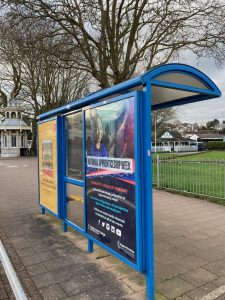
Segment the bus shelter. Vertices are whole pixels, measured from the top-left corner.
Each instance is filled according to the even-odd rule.
[[[154,259],[152,191],[151,130],[151,111],[157,109],[220,97],[221,93],[209,77],[193,67],[181,64],[168,64],[154,68],[140,76],[76,100],[65,105],[42,114],[38,118],[39,198],[39,204],[43,213],[47,212],[62,220],[63,230],[67,231],[68,225],[87,237],[89,253],[93,251],[93,243],[99,245],[136,270],[146,274],[147,299],[154,299]]]

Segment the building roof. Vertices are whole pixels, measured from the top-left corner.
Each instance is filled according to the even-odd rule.
[[[12,99],[8,101],[8,105],[5,107],[1,109],[4,111],[18,111],[23,112],[25,109],[21,106],[21,102],[19,100],[15,99]]]
[[[30,128],[32,127],[27,124],[21,119],[13,119],[5,118],[4,120],[4,118],[0,120],[0,129],[5,129],[5,127],[9,127],[11,128],[15,127],[15,129],[23,127]]]
[[[222,139],[222,141],[225,136],[224,134],[214,133],[200,134],[196,133],[196,136],[197,134],[198,138],[203,139]]]
[[[162,141],[169,142],[191,142],[191,140],[187,138],[183,138],[180,133],[173,131],[164,130],[164,131],[158,134],[157,137],[157,141],[160,142],[164,142]]]

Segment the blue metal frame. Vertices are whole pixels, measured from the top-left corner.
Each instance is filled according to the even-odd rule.
[[[44,213],[45,215],[45,212],[40,205],[40,170],[39,163],[40,165],[39,158],[39,142],[38,127],[39,122],[37,123],[36,134],[36,142],[37,156],[38,160],[37,161],[38,177],[38,195],[37,202],[38,200],[38,205],[43,215]]]
[[[64,194],[62,199],[64,211],[63,226],[64,231],[67,231],[67,227],[68,225],[73,228],[79,232],[83,234],[85,232],[84,229],[71,222],[67,217],[67,189],[66,187],[67,183],[79,186],[84,188],[84,180],[78,180],[74,178],[67,176],[66,160],[67,156],[68,149],[67,148],[67,139],[68,139],[67,135],[67,131],[65,126],[66,120],[66,115],[63,116],[64,129],[64,133],[62,141],[62,160],[64,161],[63,174],[63,184]],[[81,112],[81,110],[75,110],[77,111],[73,111],[67,116],[77,113]],[[83,117],[83,111],[82,113],[82,119]],[[83,169],[82,172],[84,172]]]
[[[141,105],[141,111],[143,118],[142,125],[142,161],[141,165],[142,169],[142,174],[144,174],[142,181],[143,205],[143,210],[144,215],[143,220],[144,250],[144,254],[143,256],[145,261],[144,263],[145,267],[146,279],[146,294],[147,300],[154,300],[154,234],[153,211],[152,184],[152,169],[151,146],[151,132],[150,128],[151,120],[151,96],[150,98],[151,93],[150,86],[147,86],[146,91],[142,92]]]
[[[46,207],[40,203],[40,170],[39,159],[38,161],[38,199],[39,207],[40,207],[43,214],[47,212],[58,218],[62,218],[61,196],[61,174],[62,174],[59,162],[61,152],[59,147],[60,143],[59,143],[62,132],[60,124],[61,124],[59,117],[56,116],[46,120],[41,121],[37,123],[37,131],[39,135],[38,126],[41,124],[49,122],[55,120],[56,122],[56,141],[57,161],[57,214],[53,212]],[[39,158],[39,139],[37,139],[38,143],[37,146],[38,152],[37,150],[38,158]]]
[[[135,269],[146,273],[147,299],[154,300],[154,257],[153,222],[152,183],[151,139],[151,110],[189,103],[214,98],[221,97],[221,92],[210,78],[200,71],[190,66],[182,64],[168,64],[162,66],[156,67],[142,75],[127,81],[89,95],[82,99],[77,100],[68,104],[40,115],[37,119],[48,121],[53,120],[52,116],[61,115],[61,117],[57,117],[57,148],[61,166],[57,169],[60,173],[58,177],[58,190],[60,202],[61,216],[63,220],[63,228],[65,232],[68,225],[84,235],[88,240],[88,251],[93,252],[93,243],[97,244],[120,259],[127,264]],[[135,97],[135,163],[136,167],[135,174],[136,185],[135,189],[136,205],[136,228],[137,264],[133,264],[128,260],[86,233],[87,229],[86,218],[86,186],[85,165],[86,161],[85,136],[85,111],[90,108],[94,108],[100,106],[124,99],[130,97]],[[77,180],[66,176],[66,145],[65,114],[74,112],[82,109],[83,135],[83,172],[84,176],[83,181]],[[66,183],[74,184],[84,188],[84,229],[77,226],[67,219],[66,212]],[[156,86],[178,90],[182,90],[192,92],[198,94],[165,103],[152,105],[152,86]],[[195,78],[204,84],[206,88],[197,88],[189,85],[167,82],[157,79],[159,75],[169,73],[181,73]],[[141,91],[131,92],[129,90],[134,90],[139,86]],[[42,206],[42,211],[49,211]],[[121,94],[121,96],[115,97],[116,94]],[[110,97],[110,99],[105,100],[106,97]]]
[[[73,179],[75,178],[71,178],[67,176],[64,177],[64,182],[69,183],[82,187],[84,187],[84,181]]]
[[[157,80],[158,82],[157,78],[159,75],[171,73],[180,73],[191,76],[198,80],[204,84],[212,91],[217,95],[221,95],[221,94],[219,90],[212,80],[205,74],[199,70],[191,66],[183,64],[174,63],[172,64],[168,64],[157,67],[154,68],[144,74],[143,75],[146,81],[152,82],[153,80]],[[188,85],[183,85],[186,86]]]
[[[86,206],[87,208],[86,195],[86,129],[85,116],[85,112],[83,109],[82,116],[82,130],[83,134],[82,137],[83,145],[82,143],[83,155],[83,171],[84,187],[83,191],[84,207],[83,205],[84,213],[84,231],[86,234],[87,230],[87,211]],[[93,252],[94,247],[93,242],[92,240],[88,238],[88,252],[91,253]]]
[[[135,100],[134,104],[135,106],[134,111],[135,115],[134,124],[134,136],[135,170],[135,178],[136,184],[135,188],[136,208],[136,234],[137,240],[136,244],[137,260],[137,265],[139,266],[138,270],[142,272],[144,271],[143,250],[143,242],[144,238],[143,233],[143,226],[142,222],[143,218],[143,196],[141,192],[142,188],[141,181],[143,174],[141,168],[142,153],[141,142],[141,135],[142,131],[140,127],[141,121],[140,123],[141,117],[140,113],[141,111],[141,92],[136,92]]]
[[[67,232],[67,225],[65,221],[66,215],[66,188],[64,180],[64,176],[66,168],[66,160],[64,159],[65,155],[65,150],[66,152],[65,146],[66,148],[66,143],[64,142],[66,133],[67,132],[65,126],[65,120],[64,116],[61,116],[61,123],[62,133],[60,141],[61,147],[61,151],[60,156],[61,160],[61,173],[62,171],[61,178],[61,198],[62,216],[62,228],[64,232]]]

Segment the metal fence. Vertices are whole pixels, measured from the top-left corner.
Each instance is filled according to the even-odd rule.
[[[173,147],[171,146],[152,146],[152,150],[153,154],[155,152],[193,152],[198,151],[198,145],[193,145],[187,146],[189,145],[184,146],[178,145]]]
[[[158,154],[157,157],[153,159],[153,184],[158,188],[162,188],[191,194],[220,199],[225,199],[225,160],[208,160],[200,159],[198,160],[185,157],[160,157]]]

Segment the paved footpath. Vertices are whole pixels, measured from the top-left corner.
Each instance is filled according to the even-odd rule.
[[[137,273],[98,247],[95,247],[96,251],[91,254],[87,254],[87,241],[77,233],[73,232],[63,233],[58,220],[48,215],[41,215],[38,209],[37,200],[37,161],[33,158],[23,158],[19,159],[0,159],[0,237],[8,253],[23,286],[30,299],[99,299],[143,299],[145,294],[144,277],[140,275],[136,280]]]
[[[87,241],[77,233],[73,232],[63,233],[58,220],[48,215],[41,215],[38,209],[37,200],[37,163],[35,158],[23,158],[19,159],[0,159],[0,237],[10,257],[29,299],[94,299],[98,300],[105,299],[145,299],[145,280],[143,276],[128,267],[99,247],[95,247],[94,253],[87,254]],[[176,195],[161,191],[154,191],[155,249],[155,277],[157,293],[156,299],[206,299],[225,299],[225,207],[205,201]],[[14,299],[0,266],[0,299]],[[3,298],[3,291],[6,292],[8,298]]]
[[[170,299],[181,299],[185,300],[194,299],[203,299],[207,300],[216,299],[225,299],[225,206],[220,205],[208,202],[204,200],[190,198],[159,191],[154,191],[154,212],[155,234],[155,267],[156,289],[163,295]]]

